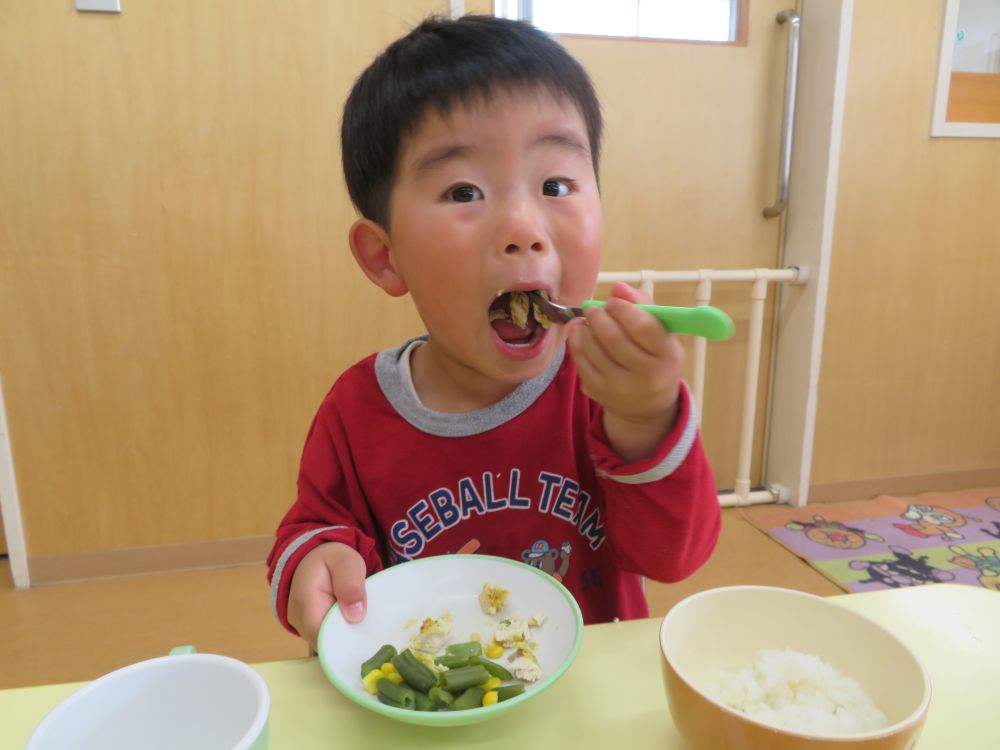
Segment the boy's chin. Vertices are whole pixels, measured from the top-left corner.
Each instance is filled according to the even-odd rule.
[[[513,369],[533,369],[540,365],[543,370],[548,364],[562,340],[558,328],[554,326],[544,329],[540,327],[535,330],[531,337],[525,340],[515,341],[504,340],[494,331],[492,337],[494,348],[501,358]]]

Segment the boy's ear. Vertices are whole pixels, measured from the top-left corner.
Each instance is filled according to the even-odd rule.
[[[392,256],[391,241],[386,231],[378,224],[368,219],[363,218],[357,220],[349,230],[349,243],[356,261],[367,276],[378,286],[392,296],[403,296],[408,290],[406,284],[395,267]]]

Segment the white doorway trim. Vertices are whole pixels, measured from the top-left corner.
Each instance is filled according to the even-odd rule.
[[[13,581],[15,588],[27,588],[31,585],[27,562],[26,548],[9,433],[2,383],[2,374],[0,374],[0,510],[2,516]]]
[[[841,145],[853,16],[853,0],[801,0],[801,46],[788,209],[785,217],[783,265],[809,269],[810,283],[781,289],[778,317],[780,327],[774,364],[770,418],[766,455],[766,482],[778,481],[790,489],[790,504],[800,506],[808,502],[816,418],[825,315],[835,221]]]

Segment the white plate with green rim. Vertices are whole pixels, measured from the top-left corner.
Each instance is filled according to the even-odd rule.
[[[583,620],[578,604],[566,588],[551,575],[511,559],[481,555],[456,554],[422,558],[385,569],[366,580],[368,606],[366,618],[359,624],[348,624],[336,604],[326,616],[318,637],[318,658],[327,677],[347,698],[372,711],[395,720],[426,726],[458,726],[494,719],[528,702],[555,683],[567,670],[578,653],[583,637]],[[525,683],[525,693],[493,705],[458,711],[414,711],[384,704],[366,690],[361,678],[361,664],[375,654],[384,644],[391,644],[402,652],[425,618],[439,618],[447,611],[452,619],[451,643],[468,642],[475,633],[488,643],[499,621],[514,613],[527,618],[540,611],[548,615],[542,626],[531,628],[531,638],[537,645],[535,652],[543,676],[535,682]],[[485,583],[491,583],[510,592],[503,610],[494,616],[483,613],[478,597]],[[506,665],[511,649],[493,661]]]

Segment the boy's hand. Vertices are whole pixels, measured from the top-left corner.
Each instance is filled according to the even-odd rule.
[[[299,563],[292,578],[287,608],[288,621],[315,652],[320,627],[325,616],[335,602],[340,602],[345,618],[349,622],[360,622],[366,615],[366,595],[364,583],[366,572],[365,561],[356,550],[344,544],[334,542],[322,544],[309,552]]]
[[[585,314],[586,322],[571,321],[568,334],[568,345],[578,371],[583,392],[604,407],[604,428],[612,447],[625,461],[634,462],[650,456],[673,426],[676,415],[684,352],[680,344],[651,314],[631,304],[652,302],[644,294],[623,283],[616,283],[612,289],[612,297],[604,308],[589,307]]]

